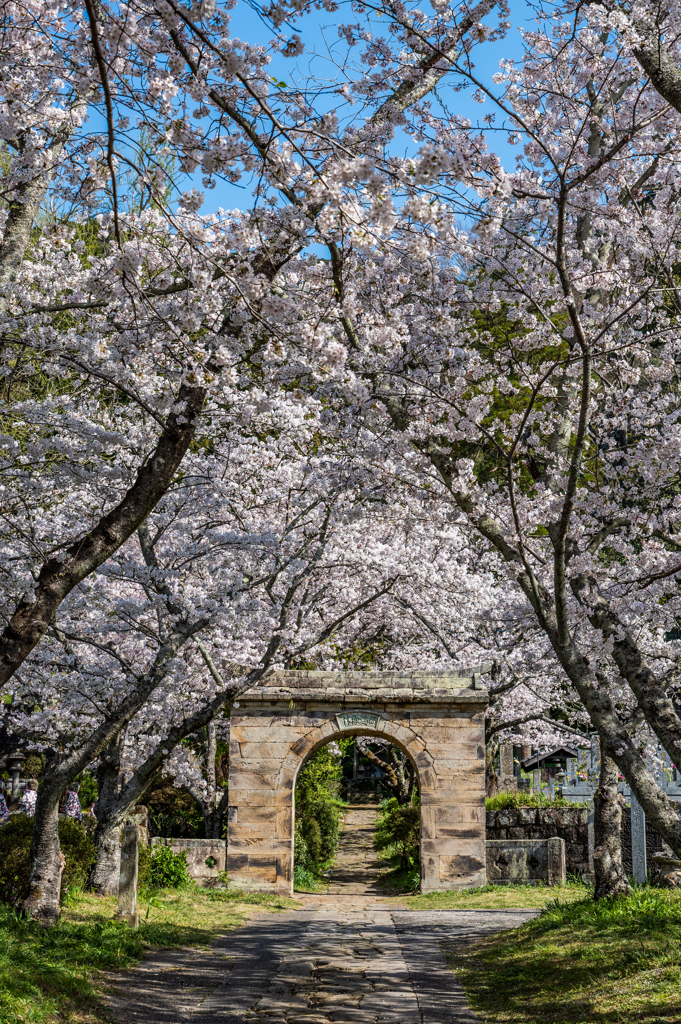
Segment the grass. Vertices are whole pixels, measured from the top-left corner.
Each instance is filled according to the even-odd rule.
[[[675,1024],[681,1020],[681,895],[645,886],[635,889],[630,897],[617,901],[594,901],[588,898],[547,903],[540,917],[525,925],[465,947],[449,944],[442,948],[474,1008],[486,1024]]]
[[[552,903],[567,904],[583,899],[591,892],[582,882],[569,882],[565,886],[531,885],[488,885],[481,887],[426,894],[403,895],[401,901],[412,910],[431,910],[448,909],[452,910],[520,908],[524,909],[543,908]]]
[[[35,923],[23,920],[10,908],[0,905],[0,1024],[54,1024],[58,1021],[81,1022],[100,1020],[97,1009],[99,972],[129,968],[151,948],[208,944],[213,938],[238,926],[251,909],[262,906],[268,910],[286,909],[294,904],[292,900],[281,897],[192,888],[184,891],[163,891],[139,901],[141,924],[138,932],[112,922],[116,899],[83,894],[71,895],[56,928],[45,930]]]
[[[485,799],[485,806],[487,811],[492,811],[523,807],[555,807],[560,808],[575,807],[579,808],[587,806],[586,802],[568,801],[561,796],[551,799],[545,795],[532,791],[503,791],[493,796]]]

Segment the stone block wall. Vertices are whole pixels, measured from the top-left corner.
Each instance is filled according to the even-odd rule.
[[[549,839],[487,840],[486,851],[487,882],[491,884],[539,884],[546,881],[549,885],[566,884],[565,840],[554,837]]]
[[[225,870],[226,858],[226,844],[225,840],[205,839],[190,839],[154,837],[151,842],[152,848],[161,845],[169,846],[175,854],[185,852],[190,876],[201,886],[209,887],[217,882],[219,873]],[[212,860],[214,864],[207,863]]]
[[[486,812],[486,835],[488,841],[511,840],[546,840],[557,836],[565,841],[566,873],[580,876],[589,871],[588,852],[588,812],[586,808],[547,807],[543,808],[521,807]],[[623,840],[625,834],[630,835],[628,822],[623,830]]]

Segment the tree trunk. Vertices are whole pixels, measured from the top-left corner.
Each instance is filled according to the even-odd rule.
[[[94,837],[97,851],[97,859],[90,872],[87,883],[87,887],[100,895],[118,895],[120,868],[120,837],[121,827],[117,822],[114,827],[104,821],[98,824]]]
[[[120,824],[116,812],[120,793],[125,780],[120,770],[121,758],[125,744],[127,731],[126,726],[102,752],[97,772],[98,797],[94,812],[98,822],[94,837],[96,848],[96,861],[89,874],[86,887],[101,895],[118,895],[120,867]]]
[[[617,789],[619,773],[614,761],[602,751],[599,785],[594,796],[594,820],[595,842],[594,854],[595,886],[595,899],[616,898],[630,894],[630,887],[622,866],[621,833],[622,809]]]
[[[211,808],[205,807],[203,809],[205,836],[208,839],[219,839],[222,825],[222,817],[219,813],[217,808]]]
[[[23,912],[44,926],[55,925],[59,919],[61,882],[65,861],[60,845],[58,831],[58,809],[65,787],[43,784],[39,791],[36,806],[30,856],[32,869],[29,885],[29,895],[23,902],[21,908]]]

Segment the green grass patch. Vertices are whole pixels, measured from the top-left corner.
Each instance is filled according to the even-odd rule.
[[[463,986],[472,1005],[487,1024],[677,1024],[681,1019],[681,895],[645,886],[635,889],[630,897],[617,901],[594,901],[589,898],[548,902],[540,917],[520,927],[467,946],[443,945],[448,963]]]
[[[153,892],[139,902],[141,924],[138,932],[112,921],[116,905],[115,898],[70,893],[58,926],[48,931],[33,922],[21,919],[14,910],[0,904],[0,1024],[50,1024],[98,1020],[98,986],[101,982],[101,971],[128,969],[151,948],[181,945],[206,945],[214,938],[240,925],[249,911],[256,906],[272,911],[297,906],[291,899],[225,890],[193,890]]]
[[[534,791],[503,791],[493,796],[485,799],[485,806],[487,811],[492,811],[523,807],[556,807],[560,808],[575,807],[587,807],[586,802],[568,801],[561,796],[551,799],[544,794],[540,794]]]
[[[406,895],[402,897],[403,903],[413,910],[459,909],[463,910],[470,909],[543,908],[552,903],[562,904],[582,900],[591,893],[591,889],[580,882],[568,882],[565,886],[531,885],[493,885],[425,894]]]

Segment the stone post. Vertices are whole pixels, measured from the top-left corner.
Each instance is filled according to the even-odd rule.
[[[550,776],[548,781],[547,788],[547,795],[550,800],[555,800],[555,776]]]
[[[547,844],[548,850],[548,885],[564,885],[566,882],[566,859],[565,842],[562,838],[556,837],[548,838]]]
[[[633,878],[638,884],[645,884],[647,877],[646,828],[646,822],[645,813],[632,791],[630,796],[631,812],[631,834]]]
[[[590,796],[587,803],[588,811],[588,823],[587,827],[588,845],[588,862],[589,874],[593,876],[595,871],[594,866],[595,834],[595,809],[593,797]]]
[[[22,767],[24,760],[24,755],[17,752],[9,756],[9,767],[11,779],[11,799],[13,802],[18,801],[21,795],[20,786],[20,780]]]
[[[137,928],[139,924],[139,916],[136,912],[139,848],[139,826],[125,826],[122,831],[118,903],[118,910],[114,917],[115,922],[128,924],[132,928]]]
[[[533,772],[533,788],[536,793],[541,794],[541,770],[536,768]]]
[[[500,761],[499,782],[500,787],[504,790],[515,790],[517,787],[517,780],[514,771],[514,766],[513,745],[509,743],[502,743],[499,748]]]

